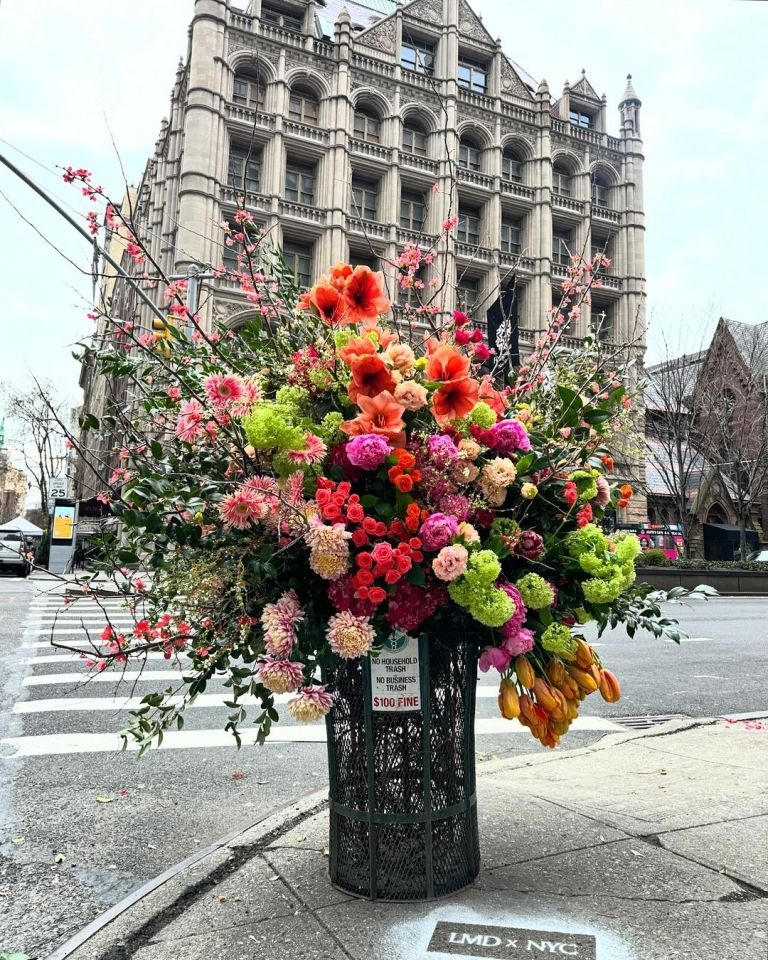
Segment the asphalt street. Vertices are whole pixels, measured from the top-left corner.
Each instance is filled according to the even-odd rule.
[[[0,951],[43,957],[98,914],[146,880],[224,834],[323,785],[327,781],[323,725],[301,726],[284,719],[265,748],[249,745],[238,751],[223,730],[226,714],[224,688],[211,684],[202,703],[189,711],[184,730],[167,738],[167,746],[140,759],[133,753],[118,753],[117,732],[125,725],[128,690],[106,674],[88,682],[81,660],[49,645],[52,629],[58,641],[77,641],[81,618],[97,633],[104,623],[97,611],[60,610],[60,598],[44,594],[49,582],[0,577]],[[623,682],[623,700],[611,706],[594,696],[587,700],[583,716],[559,749],[577,749],[643,717],[733,715],[767,710],[765,667],[768,599],[725,598],[669,606],[691,638],[678,646],[646,636],[630,639],[620,630],[599,639],[597,650]],[[481,675],[477,711],[477,759],[541,751],[523,727],[499,719],[495,701],[497,682],[492,675]],[[180,677],[182,667],[153,657],[132,694],[137,698]],[[125,610],[110,602],[110,618],[127,623]]]

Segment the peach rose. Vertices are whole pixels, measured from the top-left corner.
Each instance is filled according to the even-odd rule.
[[[404,381],[395,385],[394,396],[396,401],[402,405],[407,411],[415,411],[422,408],[427,403],[427,390],[421,385],[414,381]]]

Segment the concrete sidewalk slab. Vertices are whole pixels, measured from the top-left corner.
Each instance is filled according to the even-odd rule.
[[[761,960],[768,958],[768,874],[764,852],[768,843],[768,734],[721,722],[657,733],[611,737],[585,750],[480,764],[478,787],[483,868],[476,885],[456,895],[432,903],[394,904],[356,900],[331,887],[327,877],[327,812],[306,805],[252,828],[177,875],[115,919],[68,956],[73,960],[248,960],[454,960],[458,956],[504,960],[529,960],[542,956],[600,960]]]

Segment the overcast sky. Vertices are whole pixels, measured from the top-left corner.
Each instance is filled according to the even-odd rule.
[[[768,194],[764,174],[768,152],[768,56],[768,3],[745,0],[592,0],[589,4],[552,0],[477,0],[474,5],[492,34],[501,38],[506,51],[536,78],[546,77],[553,95],[558,95],[565,80],[576,82],[583,66],[596,91],[608,94],[610,133],[618,134],[618,103],[629,71],[643,104],[641,121],[646,153],[645,181],[647,276],[650,357],[658,356],[662,329],[675,340],[683,327],[692,346],[720,314],[748,322],[768,319],[761,283],[768,254],[761,246],[768,217]],[[0,139],[0,150],[58,197],[84,213],[89,208],[76,189],[63,184],[57,166],[86,166],[115,198],[122,194],[122,180],[107,125],[111,128],[130,182],[138,181],[165,114],[179,56],[184,53],[193,0],[134,0],[130,3],[0,0]],[[91,281],[46,244],[0,197],[0,302],[4,346],[0,355],[0,381],[21,381],[27,369],[52,380],[76,404],[78,365],[70,358],[71,345],[91,328],[86,316]],[[59,248],[87,272],[90,257],[87,244],[0,165],[0,191]]]

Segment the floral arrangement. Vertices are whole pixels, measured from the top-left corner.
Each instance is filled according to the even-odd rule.
[[[218,674],[231,689],[229,728],[236,738],[253,697],[262,705],[255,719],[262,742],[278,717],[274,697],[290,693],[289,712],[298,721],[318,720],[334,707],[322,682],[322,669],[346,659],[374,656],[392,632],[439,631],[441,622],[457,622],[480,645],[480,668],[500,673],[499,709],[504,717],[521,721],[541,743],[552,748],[573,722],[585,697],[597,691],[610,703],[620,698],[619,683],[579,632],[586,623],[624,623],[674,633],[644,588],[634,585],[638,540],[630,534],[606,535],[600,524],[612,507],[628,505],[633,489],[614,478],[614,438],[627,427],[631,404],[620,368],[589,336],[580,351],[562,348],[563,335],[607,261],[600,254],[589,264],[574,257],[561,304],[525,365],[509,374],[466,313],[422,305],[395,324],[384,276],[363,265],[338,264],[302,293],[281,260],[240,210],[226,242],[242,246],[237,276],[254,314],[237,333],[223,326],[208,332],[184,305],[184,281],[168,286],[169,322],[152,335],[118,322],[104,344],[87,346],[105,374],[124,383],[132,400],[120,426],[128,439],[102,499],[120,521],[122,534],[103,546],[128,577],[121,587],[144,611],[129,635],[106,625],[97,651],[81,651],[94,671],[161,649],[168,659],[184,651],[190,659],[181,694],[172,688],[147,696],[127,732],[145,747],[166,728],[183,723],[183,709]],[[398,285],[418,289],[418,268],[436,256],[412,243],[395,264]],[[150,576],[137,578],[125,565],[144,564]],[[90,414],[81,425],[87,430],[102,427]],[[115,428],[115,413],[102,426]]]

